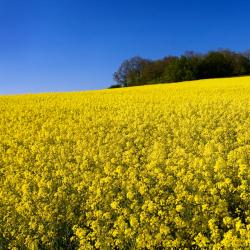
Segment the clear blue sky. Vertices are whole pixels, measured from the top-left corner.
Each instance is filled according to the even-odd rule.
[[[151,59],[160,58],[170,54],[178,55],[188,50],[193,50],[199,52],[221,48],[228,48],[238,51],[250,50],[250,1],[246,0],[231,1],[219,0],[202,1],[198,0],[181,1],[155,0],[113,0],[0,0],[0,94],[36,92],[84,90],[91,89],[102,89],[113,83],[112,75],[123,60],[136,55]]]

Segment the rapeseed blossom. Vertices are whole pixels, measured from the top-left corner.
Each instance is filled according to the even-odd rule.
[[[73,93],[6,96],[0,96],[0,249],[154,249],[181,248],[246,249],[250,247],[250,89],[250,77],[206,80],[167,85],[158,85],[118,89]]]

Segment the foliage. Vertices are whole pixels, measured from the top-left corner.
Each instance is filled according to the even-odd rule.
[[[130,86],[136,84],[134,83],[139,83],[141,75],[141,73],[144,67],[149,61],[137,56],[138,57],[133,57],[130,59],[129,60],[125,60],[120,66],[117,72],[114,73],[114,78],[117,82],[119,84],[122,86]]]
[[[130,86],[160,83],[167,83],[203,79],[246,75],[250,74],[250,61],[249,52],[242,53],[238,53],[228,50],[220,50],[216,51],[211,51],[205,54],[197,54],[193,52],[187,52],[179,57],[168,56],[161,60],[148,60],[136,57],[124,61],[117,72],[116,71],[114,79],[123,86]]]
[[[119,88],[123,87],[119,84],[114,84],[109,87],[110,89],[115,88]]]
[[[163,249],[176,248],[247,249],[250,245],[250,129],[250,77],[218,80],[208,80],[179,84],[149,86],[77,93],[6,96],[0,98],[0,249]]]
[[[181,56],[181,57],[171,61],[171,63],[166,67],[164,72],[163,77],[164,82],[178,82],[183,81],[194,80],[198,78],[200,64],[201,60],[199,57],[195,56],[189,57],[185,56]]]

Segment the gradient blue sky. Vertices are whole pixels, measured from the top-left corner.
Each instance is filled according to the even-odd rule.
[[[181,1],[156,0],[152,1],[144,0],[109,0],[103,1],[91,0],[0,0],[0,94],[84,90],[105,88],[113,83],[112,75],[122,61],[135,55],[153,59],[163,57],[167,55],[178,55],[188,50],[193,50],[199,52],[221,48],[228,48],[238,51],[250,50],[250,1],[246,0],[231,1],[221,0],[203,1],[199,0]]]

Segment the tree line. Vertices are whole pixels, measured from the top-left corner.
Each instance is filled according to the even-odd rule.
[[[192,52],[186,52],[180,56],[168,56],[158,60],[152,60],[146,59],[136,56],[122,62],[122,63],[118,69],[114,74],[114,80],[118,83],[109,88],[136,86],[149,84],[178,82],[185,81],[202,79],[226,77],[250,75],[250,51],[240,53],[229,50],[218,50],[216,51],[210,51],[204,54]]]

